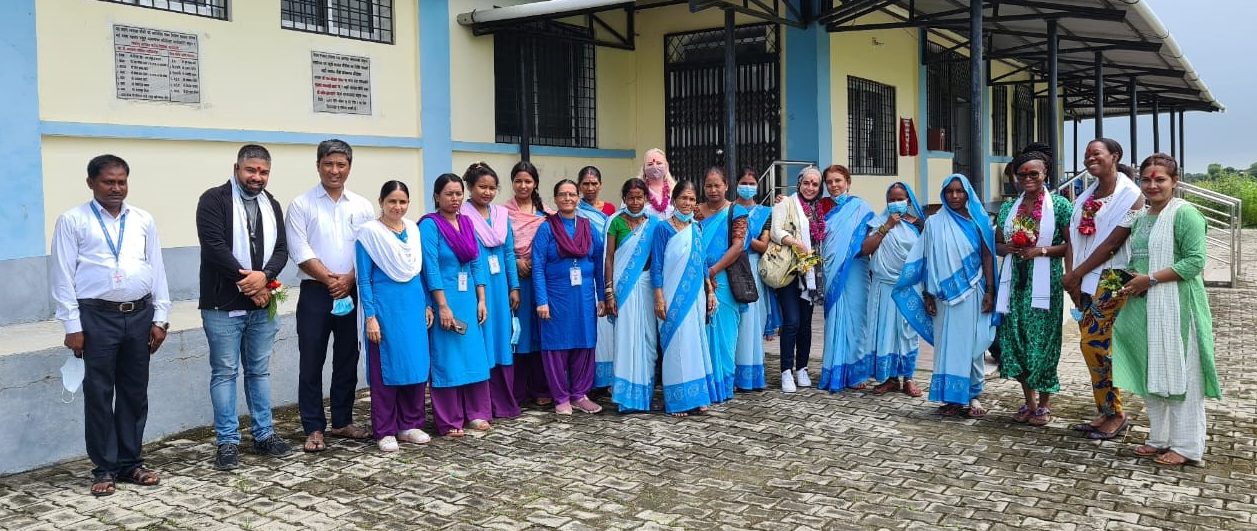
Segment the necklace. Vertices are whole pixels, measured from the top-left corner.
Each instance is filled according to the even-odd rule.
[[[397,234],[400,234],[406,230],[404,222],[401,224],[401,228],[396,228],[390,224],[389,224],[383,217],[379,218],[380,222],[386,226],[389,230]]]

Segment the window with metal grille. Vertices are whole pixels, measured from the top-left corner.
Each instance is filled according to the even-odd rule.
[[[850,170],[852,174],[867,175],[893,175],[897,174],[895,87],[848,75],[848,98]]]
[[[503,32],[494,35],[495,113],[496,142],[519,143],[527,115],[528,144],[533,145],[592,148],[597,146],[596,126],[595,49],[591,43],[574,40],[588,37],[588,29],[552,22],[547,24],[544,36],[538,32]],[[555,32],[568,32],[573,39],[562,38]]]
[[[956,108],[967,104],[970,99],[970,74],[968,58],[953,50],[949,50],[932,42],[927,45],[926,58],[928,104],[927,109],[927,137],[930,141],[926,148],[931,150],[952,151],[954,147],[953,139],[956,133],[955,114]]]
[[[1012,110],[1013,119],[1012,149],[1018,152],[1032,142],[1035,129],[1034,119],[1035,115],[1033,89],[1029,83],[1015,85]]]
[[[393,0],[281,0],[281,27],[294,30],[332,35],[341,37],[393,44]]]
[[[227,0],[101,0],[111,3],[123,4],[188,14],[224,20],[228,18]]]
[[[1008,137],[1009,115],[1007,86],[993,86],[991,103],[992,115],[992,154],[996,156],[1008,156]]]
[[[1048,100],[1045,98],[1036,100],[1037,128],[1037,141],[1050,145],[1049,139],[1055,126],[1049,122],[1049,113]]]

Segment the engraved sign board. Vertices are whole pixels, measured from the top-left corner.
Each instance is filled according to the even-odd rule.
[[[114,25],[116,97],[122,99],[182,103],[200,103],[198,39],[196,35],[161,30],[120,25]]]
[[[371,115],[370,58],[334,54],[311,51],[312,67],[313,101],[314,112]]]

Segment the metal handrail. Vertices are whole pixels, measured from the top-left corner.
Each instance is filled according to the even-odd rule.
[[[759,176],[758,182],[759,190],[771,192],[764,194],[760,204],[770,205],[778,195],[787,195],[783,192],[789,191],[790,186],[787,181],[781,179],[780,169],[791,166],[815,166],[816,162],[810,161],[782,160],[775,160],[770,163],[768,168]],[[771,176],[773,176],[766,191],[765,189],[765,182]]]

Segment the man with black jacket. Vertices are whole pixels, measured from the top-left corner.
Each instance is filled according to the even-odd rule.
[[[203,193],[198,203],[196,221],[201,253],[199,306],[210,351],[211,378],[210,389],[218,447],[214,465],[219,471],[238,468],[240,436],[238,428],[236,379],[242,364],[246,397],[252,422],[253,447],[258,454],[283,458],[291,453],[291,446],[275,433],[272,425],[269,363],[278,325],[268,310],[272,297],[271,283],[279,274],[288,261],[284,221],[280,205],[265,189],[269,179],[271,158],[265,147],[250,144],[239,149],[232,179]]]

